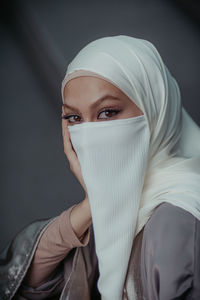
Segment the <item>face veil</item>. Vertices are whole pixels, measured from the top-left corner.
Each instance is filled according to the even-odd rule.
[[[98,286],[102,299],[121,299],[123,288],[134,236],[134,231],[136,227],[141,191],[143,184],[147,161],[150,135],[144,115],[131,118],[97,122],[85,122],[76,126],[68,126],[70,133],[72,143],[80,161],[82,174],[86,185],[91,209],[95,240],[96,250],[98,260],[100,275]]]
[[[68,126],[72,143],[80,162],[82,173],[88,192],[93,222],[97,256],[99,263],[100,276],[98,282],[98,287],[103,300],[117,299],[121,300],[123,296],[123,286],[126,274],[131,248],[137,233],[141,230],[148,220],[156,206],[163,202],[169,202],[185,209],[200,220],[200,131],[197,125],[182,107],[179,86],[168,70],[155,47],[149,41],[121,35],[101,38],[86,45],[76,56],[68,66],[66,74],[62,84],[62,97],[65,84],[72,78],[87,75],[100,77],[112,83],[124,92],[143,111],[144,115],[132,118],[108,121],[94,122],[86,122],[72,126]]]

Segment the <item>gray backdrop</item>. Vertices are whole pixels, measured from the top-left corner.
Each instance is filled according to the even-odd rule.
[[[0,151],[1,181],[0,226],[1,230],[0,241],[0,250],[20,230],[29,223],[37,219],[46,218],[58,215],[64,210],[83,199],[84,193],[79,183],[70,170],[68,162],[63,151],[61,128],[61,107],[62,103],[60,93],[61,82],[68,64],[80,49],[89,42],[97,38],[110,35],[124,34],[146,39],[154,43],[170,70],[177,80],[180,86],[184,106],[198,124],[200,124],[199,84],[200,70],[199,6],[196,1],[127,0],[123,1],[83,1],[51,0],[7,1],[1,3],[1,25],[0,30],[1,56],[0,74],[1,90],[1,144]]]

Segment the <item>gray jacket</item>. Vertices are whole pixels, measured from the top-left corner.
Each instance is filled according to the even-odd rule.
[[[134,241],[124,286],[123,300],[133,300],[132,288],[134,284],[137,295],[137,300],[200,300],[200,221],[195,218],[192,214],[178,207],[168,203],[163,203],[156,208],[151,217],[143,229],[136,237]],[[97,300],[101,299],[97,287],[97,282],[99,274],[98,262],[95,250],[93,226],[91,224],[91,233],[88,245],[84,247],[73,248],[52,275],[48,282],[35,289],[27,287],[23,284],[23,279],[30,265],[38,243],[42,234],[50,222],[54,221],[54,219],[37,221],[31,224],[18,233],[2,253],[0,257],[0,299],[13,299],[18,300],[33,299],[37,300],[41,299],[64,300]]]
[[[91,224],[91,231],[89,244],[85,247],[80,247],[72,249],[63,262],[59,266],[48,283],[42,286],[42,289],[46,291],[43,293],[40,288],[37,293],[36,289],[32,289],[23,285],[23,279],[30,265],[38,243],[41,236],[47,226],[55,219],[42,220],[34,222],[27,226],[15,236],[15,237],[4,250],[1,254],[0,259],[0,299],[14,299],[18,300],[27,299],[61,299],[65,300],[86,299],[100,299],[100,295],[97,289],[97,279],[99,275],[96,254],[94,250],[94,238],[93,227]]]

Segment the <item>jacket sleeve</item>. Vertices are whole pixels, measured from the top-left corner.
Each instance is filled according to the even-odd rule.
[[[12,299],[15,295],[15,299],[42,299],[49,298],[50,295],[58,295],[62,290],[64,282],[63,273],[63,264],[57,263],[55,267],[47,281],[40,284],[35,288],[30,287],[24,281],[25,275],[29,273],[30,267],[35,258],[35,254],[42,237],[50,228],[52,224],[58,222],[59,217],[50,219],[37,221],[29,225],[16,235],[16,236],[5,249],[1,254],[0,259],[0,298],[5,299]],[[73,250],[69,256],[69,251],[76,247],[86,245],[89,240],[90,230],[88,229],[82,240],[78,240],[74,232],[71,232],[71,240],[68,241],[69,247],[65,251],[65,255],[63,253],[59,258],[59,262],[66,254],[68,260],[73,260],[74,251]],[[69,233],[72,228],[68,226],[64,229]],[[47,261],[55,258],[48,256]],[[38,259],[41,259],[40,254]],[[70,211],[71,207],[68,211],[68,214]]]
[[[32,262],[25,279],[25,283],[29,286],[33,287],[37,287],[46,282],[57,267],[60,262],[64,259],[73,248],[80,247],[84,247],[88,244],[90,236],[90,227],[86,230],[83,236],[79,240],[71,225],[70,219],[70,215],[72,210],[75,205],[74,205],[66,210],[56,219],[49,225],[42,235],[38,245]]]
[[[42,234],[46,228],[54,219],[48,219],[46,220],[42,220],[36,221],[32,223],[27,226],[16,235],[9,243],[5,249],[1,252],[0,257],[0,298],[5,300],[10,299],[14,296],[18,288],[19,288],[31,262],[39,240]]]

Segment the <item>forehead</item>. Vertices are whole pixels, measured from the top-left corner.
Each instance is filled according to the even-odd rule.
[[[92,76],[79,76],[68,81],[64,88],[64,95],[67,93],[75,93],[79,91],[79,90],[83,90],[93,92],[100,92],[101,90],[105,90],[114,92],[119,94],[123,92],[117,87],[110,82],[101,78],[96,77]]]
[[[121,90],[110,82],[101,78],[96,77],[92,76],[79,76],[68,81],[64,88],[64,103],[67,103],[79,101],[88,101],[92,102],[99,98],[105,96],[106,94],[120,99],[124,101],[131,101]]]
[[[100,78],[89,76],[80,76],[82,77],[77,77],[70,80],[67,83],[64,90],[64,107],[70,109],[76,110],[83,109],[83,110],[89,108],[93,109],[103,103],[113,105],[125,105],[127,108],[132,109],[139,111],[139,108],[132,99],[129,98],[124,92],[114,85],[106,80]]]

